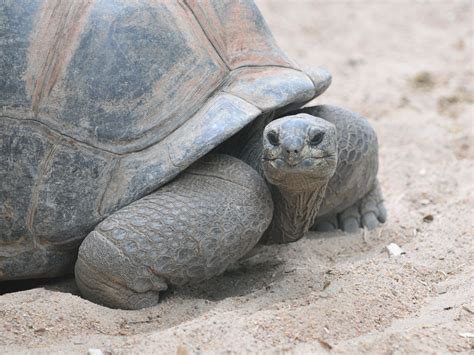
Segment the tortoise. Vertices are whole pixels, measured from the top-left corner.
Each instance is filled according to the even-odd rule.
[[[59,0],[7,1],[0,8],[0,93],[0,281],[52,277],[75,272],[77,286],[86,298],[111,307],[134,309],[157,305],[160,292],[168,287],[206,279],[221,273],[259,244],[295,242],[310,229],[357,231],[360,227],[375,228],[387,218],[377,178],[378,159],[376,134],[363,116],[332,106],[303,107],[327,89],[332,77],[325,69],[300,69],[277,45],[259,11],[251,0],[169,1],[90,0],[64,1]]]

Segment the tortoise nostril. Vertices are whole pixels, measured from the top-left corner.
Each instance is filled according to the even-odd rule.
[[[288,157],[295,158],[299,157],[299,156],[304,148],[305,140],[298,136],[295,137],[293,136],[289,137],[285,137],[281,142],[284,154]]]

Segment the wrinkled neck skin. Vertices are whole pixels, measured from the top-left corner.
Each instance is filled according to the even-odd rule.
[[[265,244],[286,243],[297,241],[302,238],[314,222],[324,197],[329,180],[311,180],[306,177],[291,177],[289,176],[285,184],[277,185],[269,184],[271,189],[274,203],[274,212],[273,219],[270,226],[260,241]]]

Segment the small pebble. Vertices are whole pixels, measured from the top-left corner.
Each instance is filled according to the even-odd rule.
[[[429,214],[423,217],[423,222],[427,223],[431,223],[434,219],[433,215]]]
[[[321,339],[318,339],[319,342],[323,348],[329,351],[333,348],[333,346],[329,344],[329,343]]]
[[[386,248],[389,254],[389,256],[399,256],[406,253],[398,246],[398,245],[394,243],[390,243]]]
[[[103,353],[100,349],[90,348],[92,349],[88,349],[88,355],[103,355]]]
[[[46,329],[44,328],[38,328],[40,329],[35,329],[34,332],[36,334],[42,334],[46,332]]]

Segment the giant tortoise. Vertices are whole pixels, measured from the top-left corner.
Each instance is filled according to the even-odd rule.
[[[75,271],[77,284],[85,297],[108,306],[133,309],[157,304],[159,293],[170,284],[179,285],[216,276],[249,252],[258,243],[286,243],[298,240],[309,230],[374,228],[385,221],[385,211],[376,177],[378,164],[376,136],[365,118],[334,106],[301,107],[326,90],[332,77],[323,69],[302,70],[279,49],[257,8],[251,0],[165,0],[143,1],[119,0],[5,0],[0,6],[0,247],[0,281],[58,276]]]

